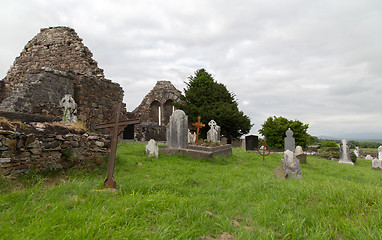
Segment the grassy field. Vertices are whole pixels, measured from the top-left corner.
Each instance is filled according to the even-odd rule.
[[[371,170],[371,164],[369,160],[358,159],[355,166],[346,165],[314,157],[308,157],[308,164],[302,165],[302,180],[276,180],[271,173],[276,166],[281,166],[281,154],[276,154],[266,157],[265,161],[256,153],[233,149],[233,157],[198,160],[182,156],[166,156],[162,154],[157,159],[144,156],[145,145],[141,143],[119,143],[115,171],[118,193],[100,191],[106,175],[106,166],[86,171],[81,170],[58,173],[28,175],[16,180],[0,179],[0,239],[7,239],[382,239],[382,171]]]

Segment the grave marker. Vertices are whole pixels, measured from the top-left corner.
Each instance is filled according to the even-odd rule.
[[[111,135],[112,139],[111,144],[110,156],[109,161],[107,178],[104,183],[104,188],[111,188],[116,189],[116,182],[113,177],[115,161],[117,146],[118,140],[118,136],[123,130],[127,125],[140,123],[140,119],[129,120],[124,117],[121,112],[121,109],[122,103],[118,103],[115,115],[112,118],[109,122],[101,124],[95,126],[94,129],[107,129]]]
[[[289,150],[293,152],[294,152],[295,148],[295,139],[293,137],[293,132],[289,127],[288,130],[286,132],[286,138],[284,138],[284,150]]]
[[[186,149],[188,146],[188,118],[184,111],[180,110],[175,110],[171,116],[170,117],[170,121],[167,128],[167,139],[168,147],[171,149]]]
[[[197,129],[196,135],[196,139],[195,142],[198,142],[199,130],[200,128],[205,127],[205,124],[201,123],[201,118],[199,115],[198,120],[198,122],[192,123],[192,126],[195,126]]]
[[[350,164],[348,165],[353,165],[355,164],[351,161],[350,154],[350,149],[348,144],[346,140],[344,139],[343,139],[340,144],[340,156],[339,163]]]

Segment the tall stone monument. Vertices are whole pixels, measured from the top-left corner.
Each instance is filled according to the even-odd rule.
[[[378,159],[381,160],[382,160],[382,145],[378,147]]]
[[[188,146],[188,118],[186,114],[181,110],[175,110],[171,116],[170,117],[169,125],[167,131],[167,139],[168,147],[171,149],[186,149]]]
[[[348,165],[353,165],[355,164],[351,161],[350,154],[350,149],[348,144],[346,140],[344,139],[343,139],[340,144],[340,158],[339,163],[350,164]]]
[[[290,151],[294,152],[295,148],[295,139],[293,137],[293,132],[289,127],[288,130],[286,132],[286,138],[284,138],[284,150],[287,151],[285,150],[290,150]]]

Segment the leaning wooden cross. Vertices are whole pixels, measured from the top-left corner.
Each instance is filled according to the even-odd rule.
[[[113,177],[115,160],[116,156],[116,152],[118,140],[118,136],[124,129],[127,125],[136,124],[140,123],[140,120],[138,119],[129,120],[125,118],[121,112],[121,103],[117,104],[117,109],[115,114],[109,122],[101,124],[95,126],[94,129],[107,129],[111,135],[112,140],[111,142],[111,146],[107,178],[104,183],[104,188],[111,188],[116,189],[116,182]]]
[[[201,118],[199,115],[198,120],[198,122],[192,123],[192,126],[195,126],[197,129],[196,135],[196,139],[195,142],[198,142],[199,129],[206,126],[204,125],[206,124],[201,123]]]

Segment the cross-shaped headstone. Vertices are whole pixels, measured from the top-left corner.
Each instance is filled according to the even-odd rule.
[[[107,129],[111,135],[112,139],[111,144],[110,156],[109,161],[107,178],[104,183],[104,188],[111,188],[116,189],[116,182],[113,177],[115,160],[116,156],[116,152],[118,140],[118,136],[123,130],[127,125],[140,123],[140,119],[129,120],[125,118],[121,112],[121,103],[117,104],[117,109],[115,114],[109,122],[101,124],[95,126],[94,129]]]
[[[199,129],[206,126],[204,125],[206,124],[201,123],[201,118],[199,115],[198,120],[198,122],[192,123],[192,126],[195,126],[197,129],[196,135],[196,139],[195,142],[198,142]]]

